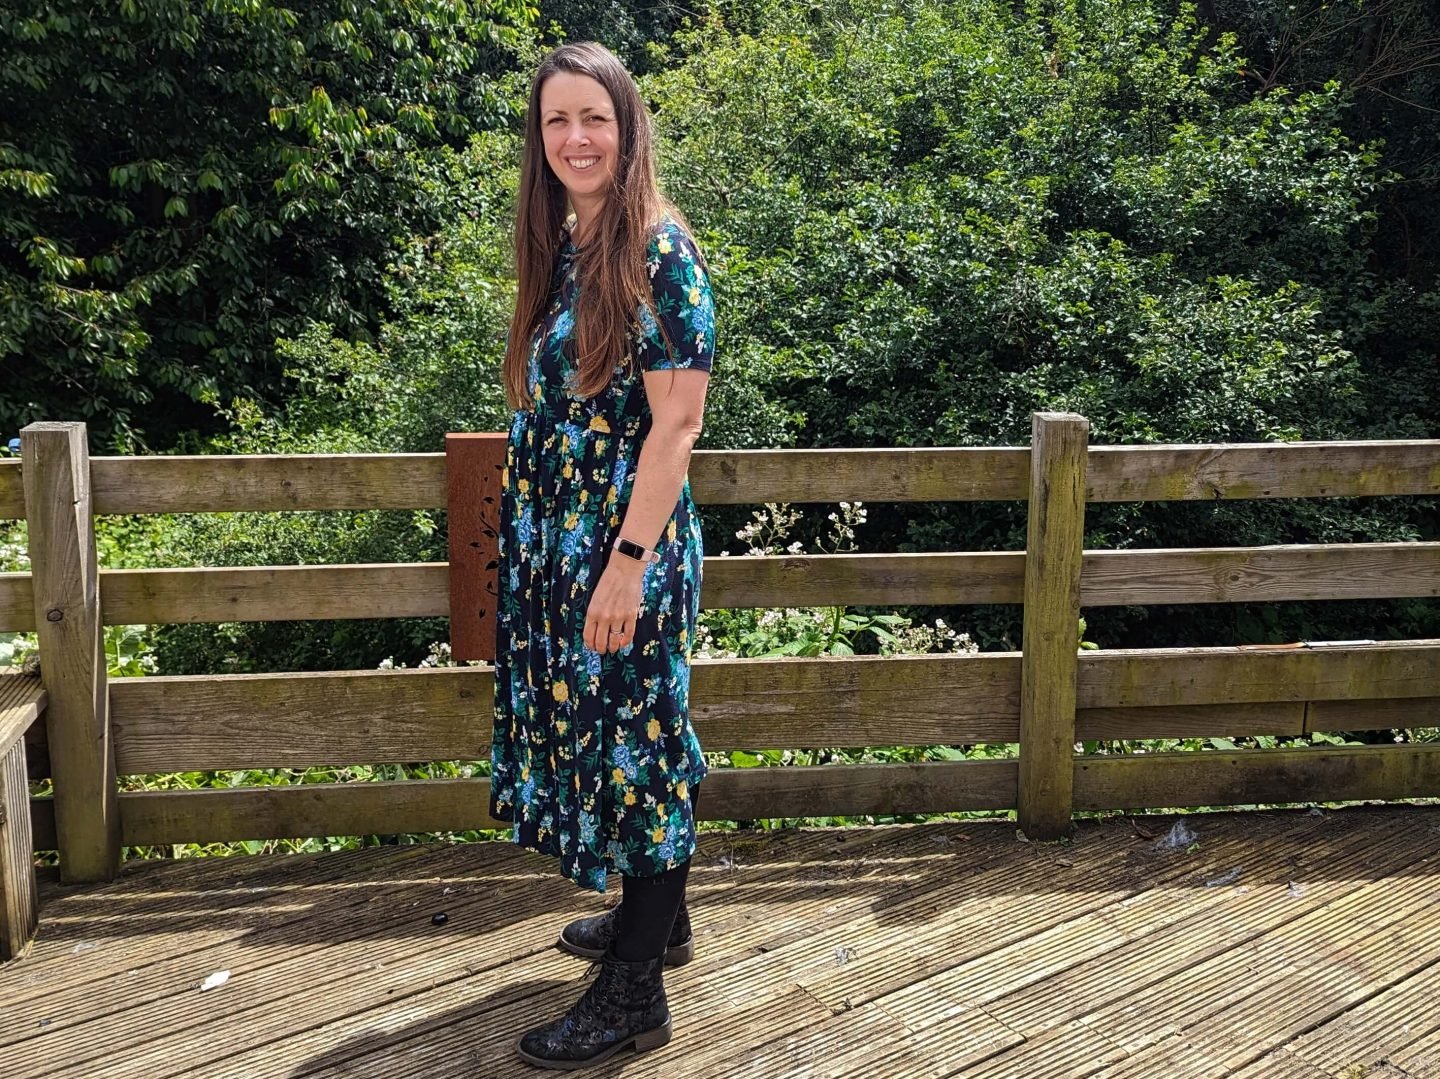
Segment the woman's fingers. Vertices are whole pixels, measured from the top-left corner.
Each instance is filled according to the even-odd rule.
[[[639,611],[628,616],[600,612],[593,609],[588,612],[583,634],[583,639],[586,647],[604,653],[615,652],[633,642]]]

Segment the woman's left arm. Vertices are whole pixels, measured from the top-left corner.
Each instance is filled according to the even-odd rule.
[[[653,235],[647,256],[647,271],[651,281],[654,307],[639,311],[640,334],[637,359],[652,420],[639,452],[630,499],[617,535],[651,549],[657,548],[662,532],[676,510],[684,484],[691,452],[700,433],[715,344],[715,313],[707,269],[687,232],[672,224]],[[631,642],[643,594],[645,563],[611,551],[587,612],[584,634],[586,646],[601,652],[620,650]]]
[[[643,377],[653,421],[640,449],[630,499],[618,535],[651,550],[657,548],[662,530],[674,514],[682,491],[693,446],[701,433],[709,371],[665,369],[644,372]],[[646,563],[612,551],[589,605],[584,632],[586,646],[601,652],[616,651],[631,642],[642,593]],[[607,634],[608,628],[624,626],[620,635]]]

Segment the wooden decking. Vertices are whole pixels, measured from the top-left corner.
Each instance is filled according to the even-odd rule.
[[[667,978],[677,1037],[668,1048],[585,1073],[631,1077],[934,1076],[1127,1079],[1235,1075],[1245,1079],[1440,1076],[1440,806],[1401,806],[1086,821],[1070,846],[1026,844],[1004,823],[982,822],[768,834],[708,833],[691,880],[698,958]],[[388,848],[341,854],[129,864],[111,886],[41,885],[41,933],[31,955],[0,970],[0,1076],[102,1079],[256,1079],[310,1076],[434,1079],[538,1075],[512,1056],[516,1034],[567,1005],[582,989],[587,967],[550,946],[565,919],[604,904],[558,877],[551,862],[501,844]],[[1198,834],[1198,847],[1158,850],[1156,839],[1180,818]],[[221,970],[229,979],[211,990],[200,985]]]

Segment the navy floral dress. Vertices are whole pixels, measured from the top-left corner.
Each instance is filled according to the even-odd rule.
[[[527,379],[535,407],[514,412],[502,480],[491,793],[491,815],[512,823],[514,842],[560,859],[562,872],[581,886],[604,892],[608,871],[647,877],[675,867],[692,856],[696,838],[690,795],[707,770],[688,712],[690,660],[699,608],[702,566],[701,527],[687,477],[675,509],[656,546],[663,558],[644,571],[642,605],[631,644],[608,655],[589,649],[582,640],[587,608],[630,500],[641,446],[653,422],[642,378],[618,361],[607,391],[587,400],[568,393],[567,380],[574,374],[575,248],[566,242],[552,274],[552,301],[532,341]],[[714,313],[708,278],[690,238],[669,219],[655,228],[646,262],[660,324],[646,306],[641,309],[632,344],[641,369],[711,369],[714,344]]]

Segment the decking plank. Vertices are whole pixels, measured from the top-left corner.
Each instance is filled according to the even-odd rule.
[[[666,980],[684,1007],[676,1006],[677,1021],[703,1031],[702,1041],[687,1045],[687,1061],[706,1060],[706,1046],[723,1061],[733,1053],[733,1037],[725,1032],[737,1022],[753,1034],[777,1018],[773,998],[755,1002],[757,1015],[746,1019],[718,989],[707,987],[707,979],[775,939],[782,939],[815,919],[819,909],[832,907],[836,900],[857,905],[880,900],[873,884],[864,890],[852,887],[857,880],[887,880],[886,887],[904,891],[917,887],[910,866],[938,859],[935,836],[954,834],[963,826],[979,838],[974,845],[978,858],[988,857],[987,840],[1003,844],[1011,835],[1009,828],[970,824],[897,829],[848,830],[849,842],[840,843],[837,833],[820,833],[825,843],[807,857],[742,867],[731,857],[728,864],[704,863],[692,875],[691,904],[696,926],[698,959]],[[577,982],[544,1005],[537,1002],[533,1014],[564,1009],[581,990]],[[496,1044],[503,1056],[511,1047],[505,1039],[514,1040],[513,1020],[501,1015]],[[781,1007],[778,1012],[782,1026],[798,1024],[807,1011]],[[223,1075],[237,1079],[256,1072],[242,1057]],[[811,998],[803,1000],[816,1020],[828,1016],[829,1012]],[[419,1017],[432,1010],[428,1001],[412,1006],[409,1015]],[[561,919],[552,919],[545,924],[551,941]],[[700,1001],[692,997],[692,987],[704,990]],[[321,1036],[333,1041],[334,1030],[326,1030]],[[415,1050],[428,1060],[432,1049]]]
[[[727,847],[716,857],[703,857],[693,876],[692,904],[697,920],[697,942],[702,954],[722,963],[754,947],[756,925],[770,926],[786,914],[776,908],[805,902],[779,893],[767,881],[791,888],[798,884],[823,892],[842,887],[858,873],[880,872],[890,863],[904,867],[934,851],[934,825],[925,828],[879,829],[799,833],[809,842],[795,844],[788,858],[772,848],[771,857],[747,866],[748,854],[758,849],[754,842]],[[436,1035],[430,1013],[460,1007],[450,985],[440,998],[432,992],[390,1008],[384,995],[373,994],[354,1008],[341,1001],[342,1013],[318,1026],[324,1011],[311,1008],[303,1019],[312,1028],[290,1038],[288,1048],[270,1044],[229,1058],[215,1075],[237,1079],[269,1075],[269,1062],[277,1058],[292,1059],[303,1044],[302,1056],[328,1055],[332,1061],[343,1055],[359,1030],[402,1030],[391,1039],[395,1045],[410,1038]],[[545,950],[568,913],[540,917],[535,924],[532,942],[537,952]],[[560,1011],[581,991],[580,983],[563,983],[552,1004],[533,1003],[534,1016],[545,1008]],[[696,1001],[688,999],[683,1021],[703,1024],[707,1036],[713,1038],[721,1028],[694,1012]],[[495,1016],[497,1045],[514,1036],[513,1017]],[[682,980],[703,984],[702,966],[698,961],[679,974]],[[567,896],[575,891],[550,875],[540,877],[538,887],[558,886]],[[470,1037],[478,1038],[489,1028],[476,1013]],[[251,1023],[245,1029],[251,1041],[264,1038],[264,1030]],[[729,891],[722,906],[712,898],[716,891]],[[559,970],[574,970],[574,960],[565,960]],[[799,1014],[791,1010],[785,1022],[796,1022]],[[703,851],[708,853],[714,847],[707,835]],[[408,1061],[413,1051],[394,1049]],[[405,1022],[398,1024],[391,1012],[402,1013]],[[434,1049],[414,1050],[427,1058]],[[960,826],[938,826],[952,831]],[[283,1069],[275,1075],[292,1075]]]
[[[430,949],[412,962],[413,936],[430,932],[428,907],[422,928],[416,926],[410,891],[394,888],[368,910],[362,924],[349,931],[350,911],[287,924],[277,933],[261,930],[224,952],[215,952],[202,969],[191,956],[179,956],[162,970],[167,974],[189,970],[187,980],[174,979],[167,992],[147,1004],[106,1015],[72,1029],[47,1027],[53,1054],[98,1079],[113,1073],[93,1063],[99,1056],[147,1042],[116,1065],[116,1077],[138,1068],[150,1079],[168,1075],[173,1046],[191,1040],[194,1027],[229,1023],[205,1040],[202,1058],[223,1057],[293,1033],[297,1024],[316,1025],[367,1008],[375,1003],[372,964],[404,965],[399,974],[384,976],[390,994],[405,995],[464,978],[543,951],[551,945],[577,890],[542,859],[496,844],[501,870],[473,880],[461,871],[450,882],[456,893],[446,897],[447,935],[466,934],[468,947],[479,959]],[[823,831],[797,837],[789,860],[778,849],[780,872],[794,878],[808,851],[822,855],[837,845],[834,835]],[[231,969],[235,980],[208,1001],[201,1001],[193,987],[215,969]],[[328,990],[301,1014],[274,1007],[324,978]],[[910,829],[906,838],[912,854],[922,853],[929,837]],[[841,858],[862,857],[869,843],[845,843]],[[193,1051],[173,1067],[175,1075],[193,1069],[198,1055]],[[0,1051],[0,1074],[8,1061]],[[157,1028],[168,1033],[151,1041]]]
[[[787,964],[791,977],[833,1007],[853,1006],[938,972],[972,955],[1039,934],[1177,874],[1203,869],[1213,854],[1202,850],[1198,863],[1181,852],[1163,856],[1136,837],[1127,824],[1059,847],[1033,845],[1023,861],[1009,861],[993,872],[963,879],[916,902],[877,909],[858,925],[838,927],[804,938],[788,948],[774,950],[726,974],[726,988],[738,996],[748,993],[747,968]],[[833,960],[844,948],[855,952],[843,965]],[[1234,838],[1224,831],[1216,843],[1231,844]],[[1233,856],[1232,846],[1224,845],[1215,853]]]
[[[1022,843],[1003,821],[744,835],[708,832],[692,877],[698,958],[667,976],[677,1032],[671,1047],[586,1072],[629,1079],[966,1076],[994,1079],[1175,1079],[1235,1073],[1246,1079],[1348,1079],[1347,1065],[1367,1066],[1372,1077],[1440,1074],[1440,1021],[1427,1006],[1440,992],[1440,932],[1431,916],[1440,895],[1440,806],[1189,815],[1201,848],[1157,858],[1137,828],[1164,829],[1174,817],[1112,818],[1089,825],[1070,847]],[[608,900],[578,892],[548,862],[505,845],[435,845],[327,855],[127,867],[113,885],[47,889],[40,940],[50,951],[0,970],[0,1072],[42,1079],[301,1079],[312,1076],[387,1079],[532,1076],[513,1051],[520,1031],[570,1004],[585,986],[585,964],[552,949],[559,924]],[[202,995],[196,985],[211,969],[231,969],[228,984]],[[450,919],[444,928],[429,924],[437,889]],[[1238,867],[1240,880],[1207,889],[1204,883]]]
[[[1147,1027],[1159,1038],[1170,1031],[1155,1027],[1173,1011],[1176,1021],[1184,1021],[1191,1010],[1190,990],[1179,983],[1196,977],[1210,964],[1226,965],[1246,942],[1267,931],[1289,928],[1303,917],[1314,917],[1335,900],[1347,901],[1390,871],[1407,867],[1438,848],[1433,840],[1416,851],[1401,842],[1369,846],[1369,833],[1361,832],[1353,843],[1343,846],[1330,861],[1318,852],[1307,873],[1298,877],[1295,896],[1288,885],[1273,884],[1243,891],[1244,879],[1224,890],[1224,901],[1144,937],[1139,947],[1083,963],[1062,975],[992,1003],[996,1015],[1028,1035],[1054,1028],[1067,1019],[1083,1019],[1093,1027],[1110,1020],[1126,1030],[1126,1016],[1143,1001],[1148,1008]],[[1375,874],[1369,881],[1348,878]],[[1126,1047],[1138,1049],[1145,1041]]]
[[[1318,1071],[1335,1074],[1364,1069],[1366,1074],[1378,1071],[1387,1061],[1431,1033],[1440,1031],[1440,1015],[1433,1008],[1440,999],[1440,963],[1433,963],[1312,1030],[1303,1033],[1282,1047],[1286,1053],[1313,1066]],[[1257,1063],[1237,1072],[1253,1078],[1269,1074]]]
[[[1150,938],[1186,920],[1193,922],[1227,900],[1224,888],[1204,888],[1203,882],[1238,868],[1249,887],[1267,871],[1266,862],[1275,860],[1273,848],[1262,843],[1250,849],[1247,837],[1223,833],[1203,840],[1204,851],[1174,861],[1147,889],[1113,895],[1111,902],[1065,920],[1042,932],[1023,935],[998,947],[962,956],[945,970],[879,995],[878,1002],[917,1030],[948,1019],[954,1013],[1047,985],[1082,965],[1099,972],[1112,952],[1148,946]],[[1269,840],[1313,844],[1324,824],[1314,817],[1292,820],[1292,828],[1270,835]],[[1368,841],[1368,836],[1351,834],[1335,836],[1359,846]],[[1294,870],[1289,866],[1272,870],[1282,885]],[[1046,1013],[1054,1015],[1055,997],[1044,996]],[[1006,1010],[1013,1023],[1017,1012]]]
[[[1307,898],[1322,900],[1307,911],[1261,921],[1266,927],[1256,934],[1254,919],[1234,910],[1211,920],[1208,929],[1191,925],[1188,939],[1196,942],[1191,955],[1148,968],[1149,982],[1122,992],[1098,970],[1095,977],[1112,1002],[1058,1025],[1049,1019],[1031,1021],[1046,1028],[1017,1052],[1001,1058],[1002,1065],[1023,1071],[1031,1060],[1043,1060],[1078,1029],[1092,1030],[1118,1046],[1122,1056],[1106,1068],[1091,1065],[1075,1070],[1073,1076],[1135,1079],[1149,1075],[1222,1076],[1286,1041],[1296,1031],[1283,1026],[1281,1017],[1292,1015],[1291,1000],[1304,997],[1309,987],[1333,972],[1316,953],[1331,949],[1348,957],[1362,955],[1394,927],[1423,921],[1429,902],[1431,862],[1415,868],[1422,858],[1434,858],[1433,844],[1422,856],[1398,859],[1385,875],[1348,889],[1312,885]],[[1198,942],[1218,935],[1227,940],[1224,947],[1207,949]],[[990,1006],[997,1016],[1014,1023],[1002,1000]],[[1148,967],[1144,953],[1128,956],[1130,967]],[[1248,1023],[1247,1016],[1260,1017],[1261,1027]]]

